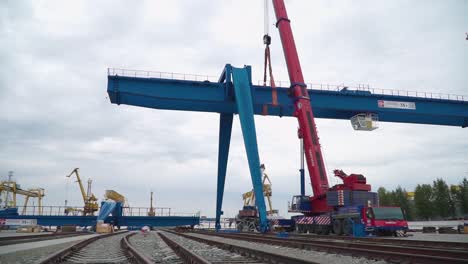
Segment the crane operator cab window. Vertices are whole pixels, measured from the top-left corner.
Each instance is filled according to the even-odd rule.
[[[372,209],[373,208],[367,208],[366,213],[367,220],[368,219],[374,219],[374,215]]]
[[[370,208],[368,209],[372,209],[373,217],[374,219],[381,220],[405,220],[405,218],[401,208],[397,207],[376,207],[374,208]]]

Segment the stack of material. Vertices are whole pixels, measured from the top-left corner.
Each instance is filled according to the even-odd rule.
[[[102,221],[98,220],[96,227],[96,232],[99,233],[113,233],[113,226],[111,224],[103,223]]]
[[[60,231],[63,232],[76,232],[77,226],[75,225],[63,225],[62,227],[61,225]]]
[[[331,191],[327,192],[327,203],[331,206],[356,206],[360,205],[364,206],[368,206],[369,204],[374,205],[378,205],[378,198],[377,193],[373,192],[359,191],[340,190],[336,191]]]
[[[31,226],[22,226],[17,228],[16,232],[21,233],[34,233],[41,232],[41,226],[35,225]]]

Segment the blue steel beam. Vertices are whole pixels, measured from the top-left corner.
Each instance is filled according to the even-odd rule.
[[[123,216],[118,218],[118,224],[120,226],[161,226],[187,226],[198,225],[200,220],[199,216],[153,216],[155,217],[147,216]],[[17,216],[6,216],[1,219],[36,219],[38,225],[47,226],[61,226],[66,225],[89,226],[95,226],[97,222],[97,216],[50,216],[28,215],[19,215]],[[104,221],[107,223],[113,223],[117,222],[114,217],[109,217]]]
[[[349,119],[356,114],[369,112],[378,114],[380,122],[391,122],[442,125],[464,127],[468,126],[468,101],[462,101],[404,96],[374,94],[360,91],[331,91],[308,89],[316,118],[343,119]],[[108,92],[111,102],[115,104],[122,104],[159,109],[190,111],[213,112],[231,114],[238,114],[238,110],[234,99],[232,83],[221,79],[221,83],[202,81],[193,81],[151,78],[126,77],[113,75],[108,77]],[[278,98],[278,106],[271,106],[271,87],[256,86],[252,85],[252,90],[254,114],[262,115],[264,105],[268,105],[268,116],[293,116],[293,105],[288,94],[288,88],[277,88]],[[379,101],[385,101],[414,103],[415,109],[384,108],[379,106]]]
[[[216,216],[215,227],[217,231],[221,228],[220,218],[223,213],[222,208],[223,199],[227,165],[230,145],[232,128],[233,118],[233,114],[229,114],[221,113],[220,116],[219,144],[218,157],[218,166],[217,189]]]
[[[120,219],[119,224],[121,226],[132,226],[136,227],[151,226],[159,227],[176,226],[194,226],[200,224],[200,218],[197,216],[190,217],[186,216],[166,216],[160,217],[138,216],[125,216]]]
[[[218,231],[221,229],[221,225],[220,220],[223,213],[222,208],[223,199],[228,158],[231,138],[233,117],[233,113],[220,113],[219,141],[218,152],[218,165],[217,188],[216,213],[215,229]],[[224,69],[218,81],[220,83],[226,82],[229,83],[231,82],[231,71],[232,67],[228,64]]]

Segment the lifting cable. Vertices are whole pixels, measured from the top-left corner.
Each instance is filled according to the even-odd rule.
[[[264,0],[264,32],[263,41],[265,45],[264,62],[264,73],[263,86],[266,86],[267,80],[267,67],[270,81],[270,85],[272,90],[272,99],[271,106],[278,106],[276,86],[274,79],[272,70],[270,50],[271,38],[269,34],[269,0]],[[262,115],[268,115],[268,106],[266,103],[263,107]]]

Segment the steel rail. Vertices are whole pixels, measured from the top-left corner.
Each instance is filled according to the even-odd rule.
[[[179,243],[169,238],[165,235],[160,232],[158,232],[158,234],[167,245],[182,259],[187,263],[200,264],[209,264],[212,262],[210,262],[201,256],[191,251]]]
[[[137,262],[135,263],[144,264],[153,264],[154,262],[141,253],[136,249],[132,246],[128,239],[132,236],[136,234],[137,233],[132,233],[128,235],[121,239],[120,244],[121,242],[121,248],[122,248]]]
[[[108,234],[92,237],[90,238],[79,242],[76,244],[70,246],[50,255],[40,262],[40,264],[45,264],[58,263],[62,262],[65,258],[76,252],[77,252],[86,246],[97,240],[107,237],[122,233],[123,232],[117,232],[115,233]]]
[[[248,234],[208,233],[203,234],[227,238],[236,239],[258,243],[262,243],[294,248],[318,250],[329,252],[350,254],[383,259],[391,261],[398,260],[408,261],[412,263],[468,263],[468,252],[464,250],[458,250],[440,249],[419,247],[399,246],[371,243],[339,241],[323,240],[317,241],[289,238],[277,238],[269,236],[261,236]]]
[[[438,241],[415,240],[395,239],[391,238],[373,237],[360,237],[344,236],[329,234],[331,235],[306,234],[288,233],[288,237],[310,241],[332,240],[355,241],[361,241],[371,243],[387,244],[391,245],[410,246],[415,246],[420,247],[442,249],[440,248],[455,249],[461,249],[468,250],[468,243],[462,242]],[[262,237],[268,236],[269,237],[276,237],[277,233],[271,233],[261,234],[255,233],[237,232],[234,234],[243,234],[256,235]],[[214,230],[202,229],[197,229],[192,232],[198,232],[204,234],[209,234],[214,233]]]
[[[249,258],[255,259],[269,263],[274,263],[279,264],[283,263],[286,264],[317,264],[319,263],[310,260],[306,260],[299,258],[282,255],[279,252],[278,254],[260,250],[247,247],[248,246],[242,246],[229,244],[198,237],[195,237],[182,233],[175,232],[171,230],[163,230],[165,231],[182,237],[218,247],[219,248],[233,252]]]
[[[413,240],[397,239],[382,238],[370,237],[352,237],[348,236],[328,235],[304,234],[289,234],[290,237],[307,240],[323,239],[346,240],[359,241],[363,241],[371,243],[377,243],[403,245],[423,247],[430,248],[440,248],[461,249],[468,250],[468,243],[460,242],[438,241]],[[274,236],[275,234],[270,235]]]
[[[101,239],[120,234],[128,232],[129,231],[122,231],[93,237],[82,241],[76,244],[70,246],[62,250],[52,254],[40,262],[40,264],[45,264],[60,263],[66,260],[66,258],[72,256],[73,254],[78,252],[88,245]],[[134,234],[131,234],[124,237],[120,240],[120,245],[126,256],[128,256],[129,260],[134,260],[135,263],[141,264],[145,264],[154,263],[148,259],[134,248],[128,241],[128,237]]]
[[[87,232],[73,232],[71,233],[54,233],[42,235],[32,235],[18,236],[4,237],[0,237],[0,246],[11,245],[16,244],[33,242],[40,241],[56,239],[78,236],[83,235],[88,235],[93,233]]]

